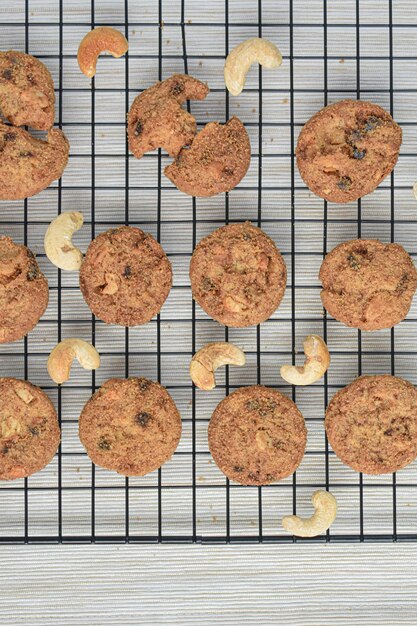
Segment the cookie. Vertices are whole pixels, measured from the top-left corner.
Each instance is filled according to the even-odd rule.
[[[343,100],[322,109],[307,122],[300,133],[296,150],[297,164],[302,178],[311,191],[330,202],[345,203],[352,201],[372,192],[393,169],[397,161],[402,139],[402,130],[384,109],[370,102],[350,100]]]
[[[10,127],[0,122],[0,200],[19,200],[35,195],[49,186],[51,182],[61,177],[68,161],[69,145],[65,135],[59,129],[53,129],[48,132],[48,141],[43,141],[32,137],[26,130],[16,127]]]
[[[187,100],[204,100],[209,92],[208,86],[191,76],[176,74],[169,78],[150,87],[134,99],[128,114],[128,132],[129,148],[136,158],[140,158],[147,152],[160,148],[166,150],[170,156],[177,156],[182,147],[191,143],[196,133],[197,128],[195,118],[180,106]]]
[[[10,343],[20,339],[33,329],[47,308],[49,298],[48,283],[45,277],[40,270],[33,253],[26,246],[14,243],[10,237],[0,236],[0,343]]]
[[[53,458],[58,448],[60,441],[60,430],[57,416],[54,406],[45,393],[38,387],[28,382],[11,378],[0,378],[0,480],[11,480],[26,477],[44,468]]]
[[[127,379],[109,379],[91,398],[86,404],[79,418],[79,432],[80,438],[90,458],[95,464],[127,476],[142,476],[157,469],[171,458],[178,445],[181,434],[181,417],[172,398],[166,389],[158,383],[142,378],[131,378]]]
[[[53,80],[49,71],[44,64],[31,55],[12,50],[5,52],[0,52],[0,109],[3,116],[16,126],[27,125],[40,130],[48,130],[53,126],[55,113],[55,97]]]
[[[392,327],[405,318],[410,308],[413,297],[417,287],[417,273],[413,261],[400,244],[385,244],[377,240],[357,239],[340,244],[326,256],[321,266],[319,277],[323,286],[321,297],[323,305],[332,316],[346,325],[369,331]]]
[[[328,439],[336,455],[354,470],[368,474],[381,474],[395,472],[412,462],[417,457],[417,389],[408,381],[389,375],[363,376],[355,380],[349,385],[336,393],[329,404],[326,412],[325,427]]]
[[[101,234],[90,243],[80,270],[80,286],[84,299],[94,314],[104,322],[118,324],[124,326],[133,326],[147,323],[160,311],[170,291],[172,284],[172,272],[171,265],[161,245],[151,236],[138,228],[124,226],[116,229],[111,229]]]
[[[189,195],[198,197],[211,196],[232,190],[243,179],[250,165],[251,151],[249,138],[245,127],[237,117],[233,117],[225,125],[215,122],[210,122],[197,134],[189,147],[185,146],[180,152],[174,162],[165,168],[164,173],[179,190]]]
[[[262,386],[252,386],[236,390],[219,403],[210,420],[208,432],[209,449],[217,466],[228,478],[244,485],[264,485],[283,479],[295,471],[303,458],[307,439],[307,432],[302,414],[290,399],[273,389]]]
[[[284,294],[286,285],[286,265],[273,240],[260,229],[247,222],[240,224],[232,224],[219,228],[199,242],[192,256],[190,266],[190,277],[193,297],[209,316],[226,326],[243,327],[259,324],[269,318],[278,307]]]

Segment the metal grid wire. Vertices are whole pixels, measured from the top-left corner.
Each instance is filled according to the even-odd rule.
[[[50,306],[39,324],[22,342],[0,346],[0,374],[28,379],[43,388],[57,407],[62,428],[62,445],[51,465],[28,479],[0,484],[0,541],[11,543],[70,542],[297,542],[281,530],[280,517],[291,512],[309,515],[311,492],[317,488],[330,489],[339,501],[339,515],[329,533],[312,541],[393,541],[417,539],[417,462],[396,475],[362,476],[342,464],[328,447],[323,428],[324,409],[333,393],[361,374],[393,373],[415,382],[417,302],[406,320],[392,330],[367,334],[345,327],[322,312],[317,275],[324,254],[339,242],[359,236],[399,242],[415,257],[417,250],[417,210],[411,190],[417,157],[414,141],[417,119],[416,59],[413,55],[417,23],[414,0],[181,0],[17,0],[0,9],[0,47],[24,50],[44,60],[54,76],[57,100],[56,125],[64,130],[71,143],[70,162],[62,179],[40,194],[24,202],[3,202],[0,207],[0,230],[34,249],[50,286]],[[187,104],[201,127],[209,120],[225,121],[235,113],[245,123],[252,142],[252,162],[248,175],[232,193],[206,199],[192,199],[177,191],[162,174],[168,159],[160,150],[137,161],[128,153],[124,118],[136,93],[175,72],[187,72],[208,81],[211,91],[207,101]],[[162,243],[174,267],[174,286],[161,314],[148,325],[129,329],[105,325],[94,318],[80,296],[76,275],[56,270],[45,258],[42,242],[47,225],[61,210],[82,210],[86,224],[76,238],[84,251],[92,237],[116,224],[134,224],[152,233]],[[346,206],[328,204],[307,191],[295,166],[294,153],[298,132],[307,119],[322,106],[345,97],[371,99],[389,110],[404,129],[403,149],[395,171],[372,195]],[[172,461],[147,477],[127,479],[92,465],[78,440],[77,419],[86,399],[110,376],[143,375],[162,382],[173,396],[183,417],[183,437]],[[209,319],[192,300],[187,269],[194,245],[218,225],[249,219],[273,237],[287,261],[289,279],[284,301],[272,318],[257,328],[227,329]],[[237,387],[259,383],[273,386],[291,396],[304,414],[308,428],[307,452],[296,474],[276,484],[258,489],[229,483],[212,462],[207,445],[207,425],[213,409],[224,396]],[[278,44],[285,59],[278,72],[252,68],[243,95],[234,99],[225,91],[222,72],[225,54],[242,39],[263,35]],[[187,371],[190,357],[205,341],[232,340],[246,350],[248,366],[219,372],[217,389],[208,394],[191,387]],[[93,341],[102,355],[102,368],[91,374],[77,367],[64,387],[53,386],[46,373],[46,358],[56,342],[71,335]],[[120,28],[130,40],[129,54],[119,60],[103,56],[91,85],[77,68],[76,53],[79,41],[89,29],[106,23]],[[303,361],[302,341],[309,332],[323,335],[331,350],[332,366],[323,380],[311,387],[294,389],[281,383],[279,365]]]

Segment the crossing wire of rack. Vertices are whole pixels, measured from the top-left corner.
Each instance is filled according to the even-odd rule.
[[[370,334],[347,328],[322,312],[317,275],[323,256],[339,242],[360,236],[400,242],[414,258],[417,252],[417,205],[412,193],[417,156],[414,140],[417,122],[416,55],[417,19],[412,0],[213,0],[90,0],[25,0],[0,9],[1,49],[20,49],[39,57],[50,69],[56,85],[56,125],[64,130],[71,144],[70,161],[62,179],[32,199],[0,205],[0,230],[35,250],[50,287],[50,307],[36,328],[21,342],[0,346],[0,375],[27,379],[43,388],[58,409],[63,441],[54,461],[39,474],[17,481],[0,483],[0,541],[4,543],[107,543],[113,542],[254,543],[300,542],[282,531],[280,517],[292,513],[310,515],[312,491],[328,488],[338,499],[339,515],[329,531],[314,542],[417,541],[417,463],[412,464],[397,475],[364,476],[343,465],[329,448],[323,428],[324,410],[333,393],[361,374],[392,373],[415,382],[417,303],[406,320],[394,329]],[[211,91],[207,101],[187,104],[201,128],[208,120],[224,121],[235,114],[243,120],[251,138],[252,160],[248,175],[233,192],[211,198],[191,198],[177,191],[162,174],[169,157],[160,150],[136,161],[128,152],[124,118],[136,93],[176,72],[186,72],[208,82]],[[81,297],[76,274],[58,271],[45,257],[42,240],[48,223],[61,211],[82,210],[86,222],[76,241],[84,251],[98,233],[118,224],[134,224],[152,233],[166,249],[174,269],[174,287],[161,313],[146,326],[130,328],[107,326],[93,317]],[[405,140],[395,172],[371,195],[345,206],[328,204],[310,193],[300,178],[293,159],[298,132],[307,119],[322,106],[345,97],[368,99],[384,106],[402,126]],[[271,319],[256,328],[226,329],[207,317],[192,300],[188,276],[189,258],[197,242],[219,225],[250,219],[274,238],[288,265],[288,287],[282,304]],[[86,400],[107,378],[140,375],[160,381],[173,395],[183,419],[183,436],[173,459],[156,472],[144,477],[126,478],[92,465],[80,444],[77,431],[78,416]],[[308,444],[305,458],[294,476],[263,488],[245,487],[229,482],[212,462],[207,445],[207,425],[213,409],[222,398],[238,386],[262,383],[276,388],[293,398],[303,413],[308,427]],[[278,45],[285,60],[276,72],[253,67],[241,97],[231,97],[224,88],[223,65],[226,54],[244,38],[264,36]],[[246,351],[248,366],[221,371],[215,391],[205,393],[192,386],[188,373],[189,358],[204,342],[230,339]],[[102,367],[92,374],[74,366],[69,383],[57,388],[46,374],[46,360],[56,342],[73,335],[94,342],[102,357]],[[78,70],[76,56],[79,40],[93,27],[106,24],[119,29],[129,38],[129,54],[119,60],[101,56],[96,77],[89,81]],[[302,340],[310,333],[321,334],[329,345],[333,362],[323,381],[306,388],[290,388],[279,376],[280,364],[302,362]]]

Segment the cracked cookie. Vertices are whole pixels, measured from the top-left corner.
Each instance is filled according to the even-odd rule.
[[[142,378],[130,378],[128,379],[110,379],[88,400],[79,418],[79,432],[80,438],[90,458],[95,464],[127,476],[142,476],[157,469],[171,458],[178,445],[181,434],[181,417],[172,398],[166,389],[158,383]]]
[[[397,161],[402,139],[401,128],[383,108],[370,102],[350,100],[343,100],[322,109],[307,122],[300,133],[296,150],[297,164],[302,178],[311,191],[329,201],[339,203],[350,202],[372,192],[393,169]]]
[[[408,381],[389,375],[380,376],[362,376],[335,394],[328,406],[325,419],[325,427],[328,439],[335,453],[343,462],[359,472],[370,474],[379,474],[395,472],[412,462],[417,457],[417,389]]]
[[[60,430],[57,416],[54,406],[45,393],[38,387],[28,382],[11,378],[0,378],[0,480],[11,480],[26,477],[44,468],[51,461],[57,450],[60,442]]]
[[[291,400],[276,390],[262,386],[251,386],[236,390],[219,403],[210,420],[208,432],[209,449],[217,466],[228,478],[244,485],[264,485],[283,479],[295,471],[303,458],[307,439],[307,432],[302,414]]]
[[[194,251],[190,265],[190,277],[193,297],[209,316],[226,326],[243,327],[259,324],[269,318],[280,304],[286,288],[286,265],[273,240],[260,229],[247,222],[240,224],[232,224],[219,228],[199,242]]]
[[[357,239],[340,244],[326,256],[321,266],[319,277],[323,286],[321,297],[324,308],[337,320],[349,326],[369,331],[392,327],[404,319],[409,311],[413,297],[417,287],[417,272],[411,258],[400,244],[385,244],[377,240]]]
[[[45,311],[49,300],[48,282],[40,270],[34,255],[26,246],[14,243],[10,237],[0,236],[0,343],[9,343],[19,340],[34,328]]]
[[[118,324],[124,326],[133,326],[147,323],[155,315],[160,311],[168,295],[172,285],[172,272],[171,265],[161,245],[150,235],[135,227],[122,226],[102,233],[90,243],[80,270],[80,286],[84,299],[94,314],[104,322]]]
[[[208,86],[189,75],[175,74],[169,78],[150,87],[135,98],[128,113],[128,132],[129,148],[136,158],[140,158],[147,152],[160,148],[166,150],[170,156],[177,156],[183,146],[189,145],[193,140],[197,130],[195,118],[180,106],[187,100],[204,100],[209,92]]]

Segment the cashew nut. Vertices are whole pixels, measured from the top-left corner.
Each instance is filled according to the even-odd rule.
[[[57,344],[50,354],[47,366],[48,372],[52,380],[57,384],[61,384],[69,379],[72,362],[76,358],[81,366],[87,370],[96,370],[100,365],[100,357],[95,347],[83,340],[74,338],[70,338],[64,340]]]
[[[337,502],[334,496],[329,492],[322,490],[318,490],[312,494],[312,502],[316,512],[308,519],[304,519],[294,515],[286,516],[282,519],[282,524],[283,528],[295,536],[304,537],[314,537],[324,533],[332,524],[335,521],[337,513]]]
[[[75,211],[71,212],[65,212],[61,214],[51,222],[45,234],[44,241],[45,252],[49,260],[56,266],[61,269],[71,271],[75,271],[80,269],[83,258],[82,252],[72,244],[72,237],[74,233],[80,229],[83,223],[83,217],[81,213]]]
[[[117,59],[122,56],[128,51],[128,41],[121,32],[111,27],[104,26],[98,27],[88,32],[82,40],[79,46],[77,58],[80,69],[87,77],[91,78],[95,75],[98,56],[103,52],[107,52]]]
[[[232,343],[222,342],[212,343],[207,344],[196,353],[193,357],[190,364],[190,375],[192,380],[196,386],[203,390],[212,390],[216,385],[214,373],[221,365],[234,365],[243,366],[246,360],[244,352]]]
[[[413,186],[413,190],[415,198],[417,199],[417,181],[416,181]]]
[[[278,48],[271,42],[265,39],[259,38],[251,38],[236,46],[227,57],[224,68],[224,75],[226,87],[231,94],[235,96],[239,95],[243,89],[246,81],[246,75],[251,65],[256,61],[265,68],[270,69],[279,67],[282,62],[282,56]]]
[[[303,343],[304,351],[306,358],[303,366],[283,365],[280,370],[281,377],[292,385],[309,385],[319,380],[326,372],[330,364],[330,355],[326,344],[321,337],[313,335],[309,335]]]

